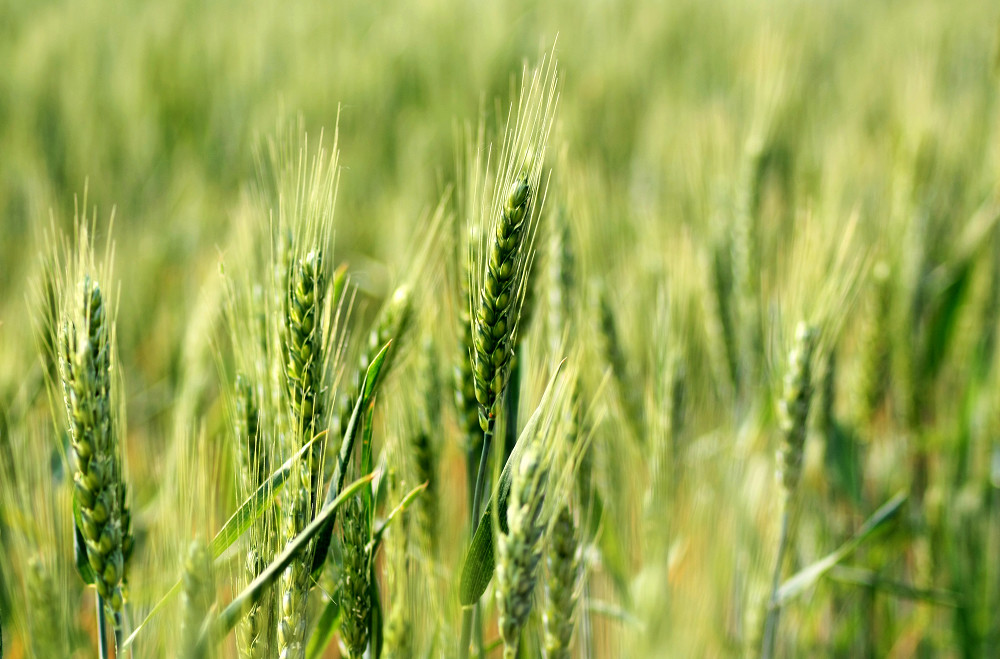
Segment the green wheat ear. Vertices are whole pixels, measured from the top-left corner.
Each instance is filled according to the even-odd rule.
[[[67,657],[71,655],[68,630],[60,628],[63,617],[60,613],[58,604],[61,594],[57,591],[54,579],[44,563],[39,557],[35,556],[29,559],[27,567],[27,577],[28,611],[30,615],[30,625],[31,649],[37,657]]]
[[[437,469],[439,450],[434,438],[442,426],[440,413],[442,388],[437,370],[437,356],[433,342],[428,335],[424,340],[420,354],[419,367],[419,381],[422,395],[418,406],[417,421],[418,426],[411,443],[416,483],[428,483],[427,487],[416,503],[415,515],[422,540],[432,554],[436,553],[438,540],[439,488]]]
[[[352,499],[344,511],[343,526],[343,576],[344,618],[341,624],[341,637],[348,650],[350,657],[360,659],[364,654],[369,642],[371,609],[370,568],[371,555],[368,547],[371,536],[370,524],[361,497],[357,496]]]
[[[779,402],[779,421],[782,434],[782,442],[778,454],[777,478],[782,489],[783,510],[776,562],[761,644],[761,656],[770,659],[775,650],[781,611],[776,601],[787,550],[794,544],[794,528],[792,521],[795,511],[795,494],[801,477],[803,454],[813,390],[812,375],[812,362],[817,336],[816,330],[804,323],[799,323],[796,329],[795,343],[789,355],[789,365],[785,377],[783,396]]]
[[[548,470],[538,443],[533,441],[524,451],[511,486],[511,498],[507,513],[508,532],[497,537],[498,556],[497,571],[497,603],[500,631],[503,640],[505,659],[512,659],[517,656],[521,633],[531,612],[538,567],[542,557],[542,542],[545,526],[541,519]]]
[[[548,570],[548,578],[546,584],[546,608],[543,615],[546,656],[551,659],[569,659],[574,625],[574,614],[577,598],[577,587],[580,577],[580,558],[578,554],[578,540],[572,513],[568,506],[563,506],[557,514],[553,522],[546,561]]]
[[[285,312],[285,326],[287,344],[285,373],[290,415],[297,440],[295,446],[302,446],[311,439],[322,424],[325,398],[322,311],[326,288],[322,254],[317,251],[311,251],[296,262],[290,277]],[[278,629],[279,655],[293,657],[301,654],[304,642],[309,589],[311,555],[307,552],[307,558],[293,561],[282,577],[282,591]],[[323,442],[316,442],[310,450],[308,459],[296,466],[297,481],[289,492],[289,509],[285,524],[286,541],[291,542],[311,521],[319,494]]]
[[[814,329],[800,322],[796,330],[795,344],[789,355],[789,366],[785,378],[783,398],[779,402],[780,425],[783,437],[781,447],[778,454],[778,478],[787,497],[794,493],[801,477],[802,459],[807,427],[807,423],[813,392],[811,365],[816,339],[816,333]]]
[[[286,378],[289,400],[297,432],[308,441],[315,433],[323,413],[323,380],[321,312],[325,287],[322,252],[311,251],[299,260],[292,275],[286,300],[286,319],[287,341]]]
[[[870,422],[875,416],[889,392],[892,366],[892,340],[891,331],[892,294],[889,265],[880,261],[873,270],[871,298],[866,306],[865,330],[863,337],[859,391],[857,403],[859,421]]]
[[[122,478],[122,467],[115,422],[112,417],[111,364],[111,327],[100,286],[86,275],[81,283],[75,320],[65,323],[61,339],[62,378],[75,462],[74,487],[80,514],[79,527],[86,545],[87,558],[99,595],[117,611],[122,607],[121,584],[127,559],[131,553],[133,541],[130,530],[130,515],[125,503],[126,490]]]
[[[256,389],[247,377],[238,373],[234,386],[235,410],[234,428],[242,475],[242,492],[254,492],[265,482],[270,473],[270,461],[260,426],[260,415],[259,396]],[[243,655],[254,659],[267,656],[272,642],[273,605],[274,594],[270,591],[265,597],[265,602],[255,602],[239,625],[238,634]],[[273,510],[268,512],[251,530],[251,547],[246,551],[245,570],[248,582],[252,582],[266,567],[273,554],[274,530]]]
[[[207,623],[212,606],[215,600],[215,578],[213,570],[213,561],[211,552],[203,542],[196,540],[190,545],[184,567],[184,573],[182,578],[184,611],[182,620],[181,635],[183,650],[182,656],[194,659],[203,659],[211,655],[202,640],[201,632]]]
[[[526,176],[522,177],[511,185],[495,228],[488,257],[485,279],[479,292],[479,303],[476,315],[473,341],[475,352],[473,369],[476,398],[480,406],[479,413],[480,427],[484,433],[492,435],[497,405],[506,386],[518,322],[520,288],[524,271],[525,255],[522,249],[525,232],[525,219],[531,192]]]

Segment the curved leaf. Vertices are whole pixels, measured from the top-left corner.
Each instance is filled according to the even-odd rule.
[[[322,531],[333,518],[339,506],[371,481],[372,476],[368,475],[357,480],[342,491],[333,501],[326,503],[311,523],[285,547],[283,551],[221,612],[213,625],[212,634],[214,640],[220,640],[228,634],[245,614],[252,604],[258,602],[266,590],[279,578],[281,574],[307,547],[316,535]]]
[[[325,502],[328,504],[337,497],[346,477],[347,468],[361,424],[362,412],[372,403],[392,341],[390,340],[373,359],[367,370],[361,389],[363,393],[356,402],[343,438],[333,477],[329,485]],[[322,568],[328,555],[336,515],[330,517],[329,522],[318,534],[311,573],[315,576]]]
[[[536,434],[542,417],[542,412],[549,406],[555,387],[553,386],[561,369],[561,363],[551,377],[541,401],[524,428],[502,471],[494,493],[487,502],[486,506],[468,549],[462,569],[459,594],[461,605],[467,607],[476,604],[492,580],[495,569],[493,510],[496,505],[498,524],[502,533],[508,533],[507,510],[513,468],[519,461],[529,438]]]

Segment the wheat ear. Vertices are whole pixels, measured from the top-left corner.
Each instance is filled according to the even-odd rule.
[[[764,659],[770,659],[774,654],[780,616],[780,608],[777,603],[777,594],[780,583],[787,547],[793,542],[790,531],[793,498],[801,477],[802,463],[808,418],[812,397],[812,384],[811,365],[816,339],[816,330],[800,322],[796,330],[795,344],[789,355],[789,365],[784,384],[784,393],[779,405],[780,425],[782,433],[782,443],[778,453],[778,463],[777,476],[782,490],[783,510],[777,557],[764,631],[761,654]]]
[[[497,571],[497,602],[500,632],[504,645],[504,659],[513,659],[517,656],[521,633],[531,611],[533,601],[532,596],[537,580],[537,569],[542,557],[542,543],[545,527],[540,518],[544,499],[547,470],[537,442],[527,447],[519,462],[516,476],[512,484],[511,498],[507,513],[508,532],[497,537],[498,554]]]
[[[344,511],[343,524],[343,549],[344,553],[343,566],[342,589],[344,600],[344,618],[341,624],[341,637],[351,657],[360,659],[364,654],[369,642],[371,609],[370,572],[370,556],[369,543],[371,535],[370,523],[361,496],[353,498]]]
[[[311,439],[319,429],[323,419],[324,367],[321,323],[325,282],[321,252],[311,251],[296,262],[290,277],[285,310],[285,333],[287,342],[285,376],[293,430],[300,446]],[[306,551],[306,556],[297,558],[283,574],[278,629],[278,649],[282,659],[303,656],[312,554]],[[296,464],[297,482],[290,492],[285,534],[289,543],[311,522],[315,506],[323,447],[317,442],[310,451],[309,458]]]
[[[117,611],[122,607],[121,583],[127,558],[131,552],[130,516],[125,505],[125,493],[116,427],[112,418],[111,365],[111,328],[100,286],[85,276],[80,286],[81,299],[75,322],[67,322],[63,329],[61,353],[62,377],[76,468],[74,476],[75,493],[80,510],[80,527],[87,549],[87,560],[93,572],[98,595]]]

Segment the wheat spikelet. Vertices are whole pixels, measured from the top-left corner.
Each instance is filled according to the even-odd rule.
[[[291,275],[285,311],[287,354],[285,371],[289,410],[298,447],[312,439],[322,423],[325,393],[322,315],[325,281],[321,253],[311,251],[298,261]],[[311,555],[293,562],[282,577],[281,613],[278,625],[278,644],[281,657],[297,657],[303,653],[310,577]],[[291,542],[311,521],[317,498],[323,449],[318,441],[310,451],[307,460],[298,462],[294,471],[297,481],[288,496],[289,507],[286,519],[285,540]]]
[[[804,446],[812,397],[812,362],[816,341],[816,329],[800,322],[796,328],[795,343],[789,355],[789,365],[785,376],[783,396],[779,403],[779,421],[782,434],[782,443],[778,453],[777,479],[782,489],[783,507],[779,542],[760,654],[767,659],[774,655],[780,615],[776,600],[787,549],[794,542],[792,522],[794,511],[792,503],[801,477]]]
[[[211,551],[203,542],[195,540],[190,546],[184,565],[183,584],[183,615],[181,629],[182,656],[194,659],[202,659],[211,655],[202,640],[202,630],[206,623],[215,600],[215,581]]]
[[[566,210],[562,207],[555,215],[555,225],[550,234],[548,270],[548,331],[550,348],[557,352],[562,346],[567,326],[573,322],[576,306],[575,294],[576,290],[575,254],[573,246],[571,229]]]
[[[475,348],[473,369],[476,397],[479,404],[480,427],[484,433],[492,435],[497,405],[506,387],[519,317],[518,301],[526,257],[521,249],[524,237],[525,220],[531,191],[525,176],[512,184],[494,228],[494,234],[488,258],[488,265],[483,286],[479,291],[473,342]]]
[[[892,340],[891,335],[891,315],[892,293],[890,286],[890,271],[887,263],[881,262],[873,269],[872,298],[867,306],[869,312],[866,319],[866,329],[863,340],[861,363],[861,379],[858,389],[858,418],[863,421],[871,421],[888,394],[891,377]]]
[[[807,429],[807,419],[812,398],[811,362],[815,345],[816,335],[815,330],[800,322],[796,330],[795,345],[789,355],[789,366],[785,376],[783,396],[779,403],[780,426],[782,433],[782,443],[778,455],[778,464],[777,477],[783,488],[786,497],[790,497],[795,491],[801,476],[803,451]]]
[[[342,583],[345,613],[341,626],[341,637],[351,657],[358,658],[363,656],[368,645],[370,632],[371,599],[370,592],[370,556],[368,548],[371,533],[370,524],[360,496],[352,499],[344,512],[343,523],[343,545],[344,557]]]
[[[551,659],[569,659],[570,649],[574,626],[574,614],[577,598],[577,587],[580,576],[580,563],[575,526],[572,513],[568,506],[563,506],[556,515],[550,533],[549,546],[546,558],[548,577],[546,584],[546,606],[543,617],[545,633],[545,656]]]
[[[38,556],[30,558],[27,567],[27,577],[28,609],[30,613],[30,629],[33,655],[45,659],[60,659],[70,656],[71,652],[67,630],[59,628],[63,618],[58,609],[60,595],[51,574],[42,560]]]
[[[260,426],[261,422],[261,411],[259,407],[259,396],[248,378],[238,373],[235,384],[235,411],[234,428],[241,465],[242,491],[249,493],[257,490],[265,481],[270,473],[270,461]],[[270,591],[261,602],[255,602],[241,622],[238,631],[242,655],[252,659],[267,656],[271,645],[274,595]],[[273,552],[273,536],[274,516],[268,512],[251,530],[251,547],[247,551],[245,563],[247,582],[252,582],[266,567]]]
[[[498,556],[496,577],[500,632],[504,643],[504,657],[510,659],[517,656],[521,633],[531,611],[533,593],[537,579],[537,569],[542,557],[542,543],[545,527],[540,520],[547,476],[547,471],[539,446],[534,443],[525,448],[512,486],[510,502],[507,514],[508,532],[497,537]]]
[[[111,324],[99,285],[85,275],[79,287],[78,305],[73,320],[64,325],[61,342],[62,377],[71,438],[76,460],[75,494],[80,507],[81,529],[87,548],[87,558],[94,575],[98,594],[117,611],[122,605],[121,584],[127,558],[131,552],[130,516],[125,503],[125,491],[115,422],[112,418],[112,398],[110,368],[112,359]]]

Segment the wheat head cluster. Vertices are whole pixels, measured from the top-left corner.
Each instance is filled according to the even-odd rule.
[[[206,269],[184,273],[165,258],[141,269],[198,282],[187,299],[150,300],[151,280],[130,278],[146,253],[116,239],[119,211],[96,208],[94,181],[35,219],[37,242],[17,304],[2,306],[0,361],[0,401],[0,657],[262,658],[830,656],[993,656],[1000,644],[1000,355],[1000,211],[998,77],[974,85],[956,64],[951,124],[926,73],[841,127],[844,138],[821,135],[805,81],[832,76],[822,59],[796,61],[790,42],[768,32],[752,49],[762,76],[732,157],[722,147],[728,109],[706,90],[699,115],[651,113],[625,159],[610,148],[592,162],[578,157],[579,117],[556,43],[509,76],[508,92],[481,101],[478,116],[451,120],[446,163],[410,206],[379,199],[379,185],[354,177],[342,154],[351,137],[340,114],[319,125],[283,108],[252,143],[252,161]],[[693,124],[691,141],[677,137],[673,182],[661,191],[653,178],[657,121]],[[360,200],[406,219],[369,226],[373,250],[357,246]],[[181,336],[165,337],[177,327],[134,311],[167,305],[184,310]],[[921,129],[886,118],[906,115],[908,94],[927,102]],[[889,127],[893,157],[883,158],[869,143]],[[163,379],[133,387],[152,358]],[[628,169],[628,185],[607,183],[608,166]],[[156,359],[136,345],[177,347]],[[592,116],[593,136],[616,128]],[[415,162],[393,151],[401,172]],[[699,22],[678,10],[670,20]]]

